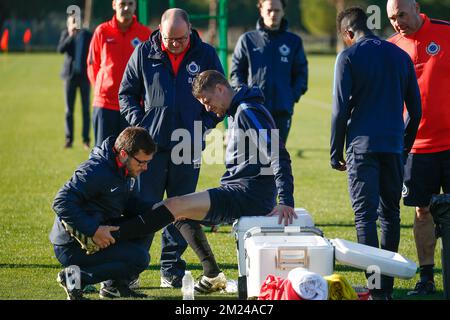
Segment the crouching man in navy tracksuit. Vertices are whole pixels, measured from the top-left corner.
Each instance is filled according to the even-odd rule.
[[[337,56],[334,85],[331,137],[331,168],[341,171],[348,170],[349,191],[354,212],[358,242],[375,247],[379,246],[376,223],[379,216],[381,228],[381,248],[397,252],[400,238],[400,212],[399,203],[402,189],[404,157],[412,147],[421,117],[421,109],[420,94],[412,61],[406,53],[397,47],[376,37],[367,28],[367,16],[361,8],[349,8],[338,15],[338,29],[344,41],[349,47]],[[392,299],[393,278],[381,276],[381,288],[376,288],[371,292],[374,299]],[[404,103],[409,114],[408,121],[404,122],[403,115]],[[343,157],[344,143],[346,147],[346,161]]]
[[[129,297],[145,297],[145,295],[132,291],[128,286],[130,279],[137,277],[148,265],[150,258],[147,249],[152,238],[144,237],[116,243],[110,233],[118,228],[107,226],[124,217],[133,217],[151,207],[154,204],[144,202],[134,195],[136,187],[136,177],[147,169],[148,162],[152,159],[156,146],[146,129],[130,127],[122,132],[117,139],[113,137],[107,138],[100,148],[95,147],[88,160],[80,165],[71,178],[59,191],[54,200],[53,209],[57,215],[50,236],[56,257],[66,268],[59,273],[57,280],[66,291],[69,299],[83,299],[81,287],[111,279],[108,286],[103,286],[100,291],[101,298]],[[74,239],[80,240],[84,237],[91,237],[90,245],[104,250],[94,255],[86,253]],[[70,286],[76,276],[72,274],[74,267],[78,270],[78,286]]]
[[[157,231],[175,220],[177,224],[184,219],[189,219],[213,223],[230,222],[243,216],[255,216],[262,215],[279,216],[279,223],[289,224],[297,217],[294,210],[293,181],[289,154],[279,136],[272,117],[262,104],[264,100],[261,90],[242,87],[237,93],[233,90],[224,76],[217,71],[207,70],[197,76],[193,83],[193,94],[204,106],[206,110],[211,111],[222,117],[226,114],[229,118],[230,141],[227,147],[226,170],[219,187],[205,191],[167,199],[150,211],[116,225],[120,226],[119,230],[113,232],[114,239],[122,241]],[[196,251],[198,238],[183,234],[191,247]],[[204,283],[208,286],[214,286],[216,283]],[[201,257],[202,253],[195,251]]]

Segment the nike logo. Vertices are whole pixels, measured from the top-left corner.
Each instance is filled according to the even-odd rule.
[[[257,51],[261,51],[262,53],[263,49],[261,48],[253,48],[253,51],[256,52]]]
[[[117,188],[111,188],[110,192],[111,190],[111,194],[112,193],[118,189],[120,187],[115,187]]]
[[[107,38],[106,41],[107,43],[111,43],[115,42],[115,39],[113,38]]]
[[[153,62],[152,67],[156,67],[162,64],[163,63],[154,63]]]

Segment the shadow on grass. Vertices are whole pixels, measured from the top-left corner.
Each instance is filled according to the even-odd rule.
[[[18,269],[22,268],[29,269],[60,269],[63,267],[59,264],[28,264],[24,263],[22,264],[4,263],[0,265],[0,269]],[[235,270],[238,268],[237,263],[219,263],[220,269],[231,270]],[[187,264],[186,269],[189,270],[202,270],[202,264]],[[147,270],[160,270],[160,264],[152,264],[147,267]]]
[[[8,269],[9,268],[13,268],[11,269],[18,268],[39,269],[60,269],[62,266],[58,264],[11,264],[5,263],[7,264],[0,264],[0,268]]]
[[[227,270],[237,270],[238,266],[237,263],[219,263],[219,267],[222,269]],[[202,266],[203,265],[199,264],[188,263],[186,266],[186,270],[203,270]],[[158,264],[153,264],[149,266],[148,266],[146,270],[160,270],[160,265]]]
[[[355,224],[353,223],[346,223],[342,222],[344,223],[317,223],[316,226],[319,227],[355,227]],[[410,224],[401,224],[401,229],[412,229],[414,225]]]
[[[408,292],[413,289],[408,289],[404,288],[406,289],[394,289],[394,291],[393,296],[395,300],[444,300],[444,294],[442,290],[437,290],[435,294],[416,296],[408,296]]]

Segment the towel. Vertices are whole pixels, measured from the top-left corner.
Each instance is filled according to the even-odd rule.
[[[328,290],[329,294],[328,299],[331,300],[358,300],[358,295],[352,287],[345,278],[341,275],[337,274],[334,274],[329,276],[324,277],[328,284]]]
[[[288,273],[288,279],[291,283],[294,290],[302,299],[309,300],[327,300],[328,294],[328,285],[324,278],[318,274],[311,272],[306,269],[302,268],[295,268]]]
[[[274,275],[268,275],[266,279],[261,287],[259,297],[258,295],[258,300],[302,300],[293,289],[290,281]]]

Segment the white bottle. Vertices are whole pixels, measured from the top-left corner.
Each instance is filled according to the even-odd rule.
[[[182,280],[182,288],[183,300],[194,300],[194,281],[191,271],[185,271],[185,274]]]

